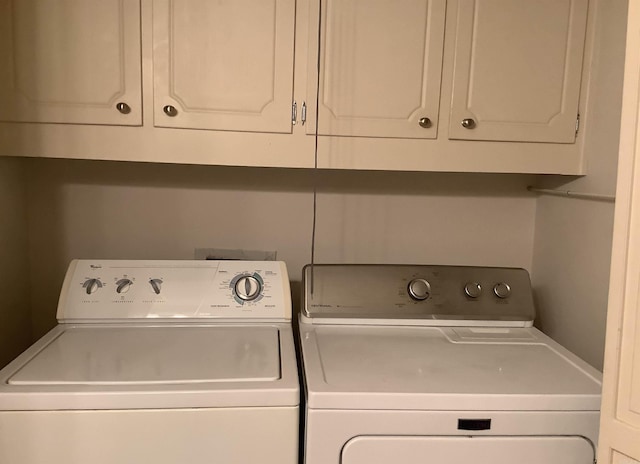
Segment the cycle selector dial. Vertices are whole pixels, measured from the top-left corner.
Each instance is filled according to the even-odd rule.
[[[420,278],[415,279],[411,280],[408,286],[408,292],[411,298],[418,301],[422,301],[428,299],[431,293],[431,285],[427,280]]]
[[[234,287],[234,291],[235,295],[243,301],[253,301],[257,299],[261,294],[262,290],[262,283],[259,279],[252,275],[245,275],[239,277],[235,283]]]

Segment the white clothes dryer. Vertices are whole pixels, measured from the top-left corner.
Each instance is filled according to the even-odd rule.
[[[151,464],[238,463],[295,464],[298,458],[299,386],[291,322],[291,297],[285,263],[230,261],[126,261],[78,260],[71,263],[63,285],[57,313],[58,325],[0,372],[0,462],[15,464]]]
[[[601,374],[532,326],[534,311],[529,275],[524,269],[442,266],[384,265],[316,265],[305,267],[303,274],[303,301],[299,327],[306,400],[304,450],[306,464],[378,464],[389,463],[504,464],[594,464],[600,408]]]

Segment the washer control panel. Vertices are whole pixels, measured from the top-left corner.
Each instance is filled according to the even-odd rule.
[[[195,318],[200,319],[258,319],[291,320],[291,300],[288,274],[284,263],[273,261],[160,261],[74,260],[67,271],[58,307],[57,320],[70,321],[74,320]]]
[[[342,320],[346,319],[371,320],[394,319],[428,321],[434,325],[498,325],[531,326],[535,315],[530,279],[527,270],[516,268],[464,266],[414,265],[314,265],[313,274],[310,266],[306,266],[303,275],[303,315],[310,318]],[[311,282],[314,278],[313,293]]]

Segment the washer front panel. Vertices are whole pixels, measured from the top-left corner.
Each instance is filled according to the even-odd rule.
[[[0,463],[7,464],[213,464],[259,463],[264,464],[297,464],[298,446],[298,407],[279,407],[267,406],[239,408],[209,407],[177,409],[92,410],[80,411],[0,411]]]

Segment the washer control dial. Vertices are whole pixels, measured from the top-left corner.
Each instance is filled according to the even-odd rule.
[[[116,283],[116,292],[119,294],[127,293],[130,289],[130,288],[133,283],[130,279],[126,278],[125,278],[118,280]]]
[[[482,291],[482,287],[481,286],[478,282],[467,282],[464,287],[464,291],[467,296],[471,298],[477,298],[481,295]]]
[[[149,283],[153,291],[157,296],[161,293],[162,283],[163,285],[163,280],[158,278],[153,278],[149,280]]]
[[[411,298],[418,301],[422,301],[428,299],[430,295],[431,291],[431,285],[427,280],[420,278],[415,279],[411,280],[408,286],[408,292]]]
[[[511,288],[508,284],[503,282],[499,282],[494,285],[493,290],[494,294],[499,298],[504,299],[508,298],[511,294]]]
[[[261,293],[262,289],[262,282],[252,275],[244,275],[239,278],[236,282],[234,288],[234,292],[241,300],[246,301],[252,301],[256,300]]]
[[[96,292],[98,289],[103,287],[103,285],[100,279],[95,278],[91,278],[86,280],[83,284],[83,288],[85,288],[86,292],[86,294],[90,295]]]

